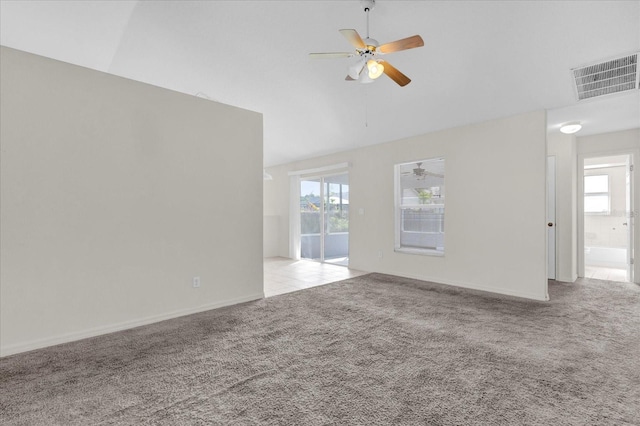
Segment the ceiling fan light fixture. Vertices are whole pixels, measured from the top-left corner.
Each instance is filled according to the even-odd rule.
[[[375,80],[371,78],[369,72],[362,72],[358,81],[363,84],[373,83],[374,81]]]
[[[368,74],[369,78],[374,79],[376,79],[381,76],[384,70],[384,66],[380,63],[372,59],[367,62]]]
[[[582,126],[580,122],[578,121],[574,121],[576,122],[570,122],[562,125],[560,129],[561,132],[565,134],[573,134],[581,130]]]
[[[360,58],[360,59],[349,67],[349,71],[348,74],[353,80],[357,80],[359,78],[363,68],[365,65],[365,58]]]

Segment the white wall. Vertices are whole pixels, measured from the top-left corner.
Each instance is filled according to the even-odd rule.
[[[577,278],[577,162],[576,139],[575,135],[566,135],[555,131],[547,136],[548,156],[556,156],[556,279],[560,281],[574,282]]]
[[[0,310],[0,352],[4,355],[164,319],[175,316],[262,297],[262,213],[254,204],[262,197],[262,168],[246,168],[239,165],[262,163],[262,115],[3,47],[1,51],[1,97]],[[196,290],[190,285],[193,276],[201,276],[202,287]]]
[[[263,247],[263,256],[266,258],[279,256],[279,246],[280,220],[277,215],[265,215],[263,219],[264,238]]]
[[[580,137],[577,138],[578,167],[582,167],[582,160],[586,157],[590,157],[622,153],[632,153],[634,156],[634,162],[636,170],[633,174],[634,197],[635,201],[634,210],[636,215],[634,233],[634,250],[636,259],[640,250],[640,222],[636,219],[639,217],[640,195],[640,173],[637,172],[640,167],[640,129],[630,129],[630,130]],[[583,218],[578,215],[578,246],[579,274],[583,264],[583,254],[582,250],[583,244]],[[634,281],[640,284],[640,262],[636,261],[634,268]],[[579,179],[578,194],[582,194],[581,181]]]
[[[547,298],[546,259],[546,113],[540,111],[420,136],[267,169],[274,179],[265,183],[264,215],[278,216],[280,227],[278,255],[288,257],[289,190],[287,172],[314,168],[350,161],[350,267],[366,271],[381,272],[542,300]],[[446,158],[446,255],[438,257],[394,253],[394,164],[439,156]],[[384,253],[382,259],[378,258],[379,249]],[[365,215],[358,215],[359,209],[364,209]]]
[[[264,180],[263,187],[264,241],[265,248],[263,252],[265,257],[277,257],[275,256],[289,257],[289,245],[288,241],[289,231],[288,216],[289,218],[289,206],[287,169],[283,167],[272,169],[278,176],[273,176],[273,180]]]
[[[602,153],[608,153],[627,152],[630,150],[635,150],[640,149],[640,129],[631,129],[627,130],[588,136],[577,137],[577,149],[578,155],[589,156],[598,156]]]

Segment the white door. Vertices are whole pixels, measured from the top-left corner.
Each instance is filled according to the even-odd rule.
[[[547,159],[547,221],[548,243],[548,279],[556,279],[556,206],[556,177],[555,156],[549,156]]]

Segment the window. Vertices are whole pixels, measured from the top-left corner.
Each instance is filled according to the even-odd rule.
[[[588,214],[601,214],[605,215],[610,214],[609,175],[592,175],[590,176],[584,176],[584,212]]]
[[[401,252],[434,255],[444,255],[445,186],[444,182],[445,158],[436,158],[395,165],[396,185],[395,201],[396,221],[395,235],[396,239],[395,250]]]

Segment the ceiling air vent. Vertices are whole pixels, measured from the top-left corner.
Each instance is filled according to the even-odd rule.
[[[583,100],[609,94],[622,92],[630,90],[638,89],[638,52],[634,54],[595,64],[579,68],[575,68],[571,70],[573,76],[575,80],[576,91],[578,100]]]

